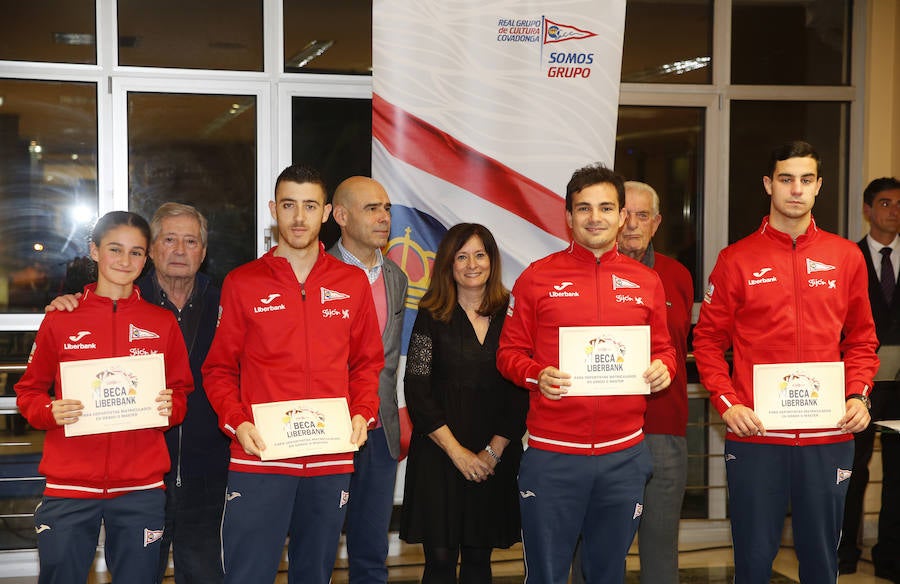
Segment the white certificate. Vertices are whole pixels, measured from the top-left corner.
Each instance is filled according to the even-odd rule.
[[[358,450],[358,446],[350,442],[352,427],[347,400],[343,398],[322,398],[320,399],[292,400],[252,405],[254,422],[266,445],[266,449],[261,452],[261,460],[275,460],[314,455],[351,452]]]
[[[846,414],[844,362],[813,362],[754,365],[753,374],[754,411],[767,430],[837,428],[839,420]]]
[[[559,369],[572,375],[572,384],[564,396],[617,395],[650,394],[650,385],[642,378],[650,363],[650,327],[646,325],[635,326],[607,326],[559,327]]]
[[[166,386],[164,358],[161,354],[60,362],[61,388],[62,399],[79,399],[85,407],[77,422],[64,426],[67,437],[167,426],[169,417],[160,416],[156,399]]]

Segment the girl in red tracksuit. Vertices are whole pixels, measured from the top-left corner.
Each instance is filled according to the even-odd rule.
[[[99,218],[91,236],[90,255],[98,264],[98,282],[86,286],[79,308],[72,312],[58,311],[47,313],[37,335],[26,372],[15,387],[19,409],[34,428],[47,431],[39,470],[47,479],[43,498],[35,512],[40,566],[39,583],[85,582],[94,558],[101,522],[105,525],[105,559],[115,580],[128,583],[154,582],[160,555],[158,547],[164,523],[163,477],[170,463],[162,431],[181,422],[186,412],[186,395],[194,388],[187,354],[178,324],[170,312],[144,301],[133,283],[144,267],[151,234],[146,220],[135,214],[118,210]],[[165,355],[166,388],[157,397],[159,415],[168,418],[168,426],[80,436],[65,437],[65,425],[77,424],[85,406],[77,399],[61,399],[59,363],[68,361],[156,354]]]

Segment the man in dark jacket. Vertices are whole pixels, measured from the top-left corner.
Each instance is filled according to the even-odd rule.
[[[871,181],[863,192],[863,213],[870,225],[869,234],[858,242],[866,262],[868,275],[868,294],[880,346],[900,345],[900,294],[893,293],[900,264],[900,180],[885,177]],[[900,435],[885,432],[881,435],[883,476],[881,506],[878,527],[878,542],[872,551],[876,575],[900,583],[900,501],[897,496],[900,491]],[[839,555],[839,570],[841,574],[855,573],[860,552],[858,541],[862,521],[864,493],[869,479],[868,465],[873,451],[875,428],[873,424],[866,430],[855,435],[855,453],[852,474],[847,494]],[[896,380],[876,381],[872,397],[872,420],[900,419],[900,397]]]

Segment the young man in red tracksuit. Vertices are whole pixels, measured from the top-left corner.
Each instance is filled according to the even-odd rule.
[[[810,211],[822,185],[819,154],[806,142],[790,142],[773,151],[769,173],[762,181],[770,199],[770,212],[758,231],[722,251],[712,272],[694,335],[694,350],[702,381],[727,426],[725,453],[735,564],[735,584],[760,584],[769,582],[772,563],[779,547],[786,510],[790,507],[801,584],[835,582],[838,571],[837,553],[846,491],[854,454],[853,433],[865,429],[869,421],[869,394],[878,365],[877,342],[868,299],[866,266],[857,244],[817,228]],[[767,430],[754,411],[753,366],[757,364],[844,361],[846,413],[832,425],[814,430]],[[734,362],[731,376],[724,353],[732,347]]]
[[[286,537],[290,534],[289,555],[289,581],[327,584],[330,579],[345,513],[354,457],[353,452],[264,461],[259,456],[265,445],[254,423],[251,405],[283,400],[346,397],[353,429],[351,441],[361,447],[378,413],[378,378],[384,363],[381,335],[368,280],[360,270],[326,253],[317,236],[330,210],[321,176],[313,170],[296,164],[284,170],[276,181],[275,199],[269,206],[279,231],[279,245],[260,258],[230,272],[222,287],[219,327],[203,369],[206,392],[224,430],[233,437],[226,505],[222,527],[225,583],[272,582],[277,573]]]
[[[625,219],[623,179],[600,164],[576,170],[566,188],[566,217],[574,239],[568,248],[532,263],[516,281],[497,356],[498,369],[506,378],[531,391],[528,417],[529,447],[522,459],[519,476],[524,551],[529,582],[565,584],[578,536],[583,535],[584,574],[587,582],[620,583],[624,581],[624,561],[640,519],[644,486],[651,471],[650,456],[644,443],[642,429],[647,398],[643,395],[586,396],[566,397],[572,372],[559,371],[559,326],[650,325],[651,334],[651,365],[643,375],[653,392],[667,388],[675,371],[675,355],[666,326],[665,294],[658,276],[647,267],[617,252],[616,236]]]

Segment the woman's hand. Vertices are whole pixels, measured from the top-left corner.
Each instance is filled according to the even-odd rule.
[[[486,450],[481,450],[476,456],[492,470],[490,474],[494,474],[494,470],[497,464],[498,464],[498,460],[494,459]]]
[[[447,425],[443,425],[430,433],[429,437],[443,450],[466,480],[474,482],[482,482],[493,474],[493,465],[487,463],[477,455],[459,443]]]
[[[53,400],[50,405],[52,414],[57,424],[61,426],[76,423],[83,412],[84,407],[82,402],[78,400],[68,399]]]
[[[493,465],[483,460],[480,456],[475,454],[467,448],[461,446],[450,455],[451,460],[462,475],[469,481],[479,483],[488,479],[493,474]]]

